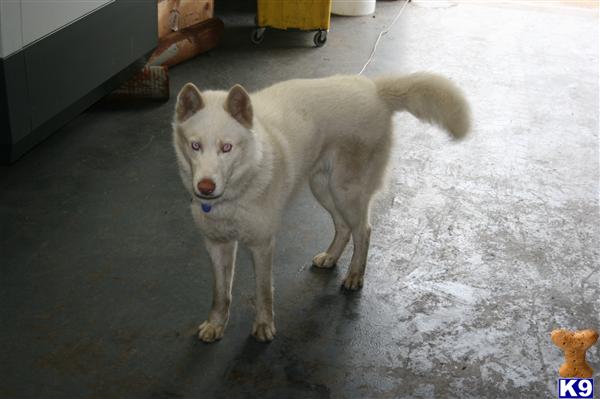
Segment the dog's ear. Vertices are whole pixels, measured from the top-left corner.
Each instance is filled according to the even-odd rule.
[[[237,84],[230,89],[225,105],[225,108],[228,113],[241,124],[247,128],[252,128],[253,112],[250,97],[244,88],[241,85]]]
[[[193,83],[187,83],[180,91],[177,98],[176,111],[176,118],[177,122],[183,122],[189,118],[204,107],[204,102],[198,88]]]

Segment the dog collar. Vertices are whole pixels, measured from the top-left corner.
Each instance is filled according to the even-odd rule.
[[[204,203],[201,203],[201,210],[202,208],[203,212],[208,213],[211,211],[212,207],[212,205]]]

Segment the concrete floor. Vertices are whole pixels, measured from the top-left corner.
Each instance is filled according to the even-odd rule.
[[[305,190],[290,207],[279,235],[275,267],[277,339],[267,346],[248,337],[253,315],[253,272],[246,250],[239,255],[231,320],[223,341],[209,346],[198,341],[194,333],[210,307],[211,279],[207,255],[188,213],[188,200],[177,174],[169,127],[173,103],[123,109],[94,108],[79,117],[14,165],[0,169],[0,214],[2,259],[0,397],[5,398],[348,398],[553,397],[561,354],[548,339],[552,328],[600,328],[598,102],[598,9],[487,4],[414,1],[383,40],[367,75],[428,69],[447,75],[460,84],[472,102],[475,122],[472,138],[453,144],[437,129],[418,123],[409,114],[398,115],[394,162],[388,188],[376,201],[366,285],[361,293],[346,295],[338,290],[348,261],[347,253],[334,271],[312,270],[309,260],[328,243],[333,230],[327,216]],[[221,48],[171,70],[173,95],[188,80],[204,88],[227,88],[238,81],[253,90],[284,79],[357,72],[362,66],[380,29],[390,22],[402,2],[379,2],[376,17],[334,18],[327,46],[312,49],[312,34],[270,31],[259,48],[248,43],[252,15],[226,17],[227,35]],[[600,352],[596,346],[588,355],[595,370],[600,370]]]

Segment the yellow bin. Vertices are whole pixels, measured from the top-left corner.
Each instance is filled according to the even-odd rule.
[[[327,37],[327,32],[330,26],[331,0],[257,0],[257,27],[253,32],[252,37],[252,41],[257,44],[262,42],[266,28],[312,30],[316,30],[314,38],[314,42],[317,47],[321,47],[325,44]]]

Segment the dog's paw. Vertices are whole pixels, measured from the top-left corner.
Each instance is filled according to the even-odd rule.
[[[268,323],[262,322],[254,322],[252,330],[252,334],[255,338],[257,340],[261,342],[269,342],[273,340],[276,334],[275,326],[273,322]]]
[[[219,340],[223,337],[225,326],[220,324],[213,323],[209,321],[204,321],[199,327],[199,331],[198,335],[199,339],[205,342],[210,343]]]
[[[312,263],[315,267],[322,268],[331,268],[335,266],[336,262],[335,258],[332,257],[329,253],[325,252],[318,254],[313,258]]]
[[[353,291],[358,290],[363,287],[363,275],[358,273],[349,273],[343,282],[342,287],[344,289]]]

